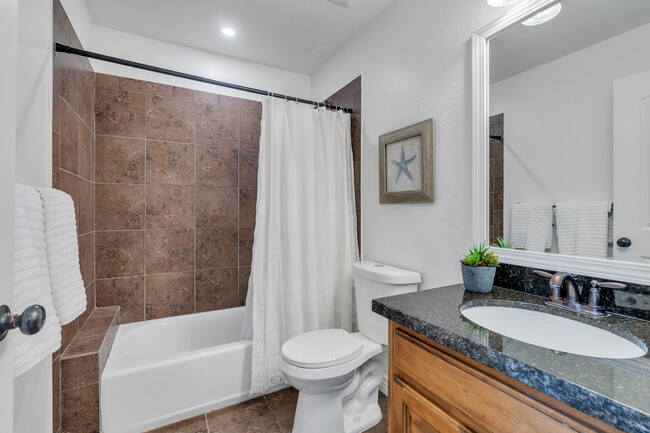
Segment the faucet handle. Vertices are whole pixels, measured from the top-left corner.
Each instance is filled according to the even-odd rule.
[[[595,280],[592,280],[591,284],[593,288],[595,282],[595,287],[605,288],[609,288],[613,289],[622,290],[627,288],[627,285],[625,284],[614,282],[599,282]]]
[[[548,278],[552,278],[554,275],[544,271],[540,270],[534,270],[534,273],[540,276],[546,277]]]
[[[602,299],[600,291],[601,288],[609,288],[621,290],[627,288],[625,284],[613,282],[600,282],[596,280],[592,280],[590,283],[590,291],[587,306],[592,309],[593,313],[601,315],[604,314],[604,307],[602,303]]]

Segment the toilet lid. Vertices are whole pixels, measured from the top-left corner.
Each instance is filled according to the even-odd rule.
[[[289,363],[296,366],[306,368],[319,368],[335,366],[348,362],[358,357],[361,353],[363,346],[361,341],[342,329],[327,329],[314,331],[302,334],[292,338],[285,343],[282,348],[282,357]]]

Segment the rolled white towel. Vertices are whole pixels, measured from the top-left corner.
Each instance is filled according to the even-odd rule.
[[[43,207],[40,195],[35,188],[17,184],[15,190],[16,195],[15,208],[14,303],[14,312],[19,314],[27,307],[33,304],[38,304],[44,307],[46,311],[46,318],[44,326],[39,333],[29,336],[19,334],[14,337],[14,378],[27,371],[54,352],[60,347],[61,339],[61,330],[58,317],[53,303],[46,249]]]
[[[552,246],[552,204],[540,204],[518,203],[512,206],[510,225],[510,243],[517,248],[522,248],[531,251],[543,252]]]
[[[588,257],[606,258],[608,253],[608,214],[610,206],[610,202],[591,202],[589,203],[557,203],[556,208],[556,226],[558,241],[558,249],[560,254]]]
[[[59,190],[48,188],[36,188],[42,198],[45,222],[45,232],[47,255],[53,300],[61,325],[67,324],[71,322],[85,311],[87,302],[84,284],[81,276],[76,223],[74,206],[72,198],[67,194]]]

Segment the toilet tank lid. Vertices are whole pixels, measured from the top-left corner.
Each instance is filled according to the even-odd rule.
[[[374,281],[390,284],[411,284],[421,282],[421,276],[419,273],[371,261],[354,262],[354,276],[363,278]]]

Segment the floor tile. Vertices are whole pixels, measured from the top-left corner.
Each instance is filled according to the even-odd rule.
[[[291,387],[266,396],[269,405],[280,425],[284,433],[288,433],[292,430],[298,396],[298,392],[295,388]]]
[[[267,403],[264,397],[259,397],[252,400],[209,413],[207,415],[209,428],[211,433],[219,432],[251,421],[267,415],[271,414]]]
[[[224,433],[281,433],[281,430],[275,417],[270,413],[253,421],[252,421],[224,430]]]
[[[176,423],[150,431],[149,433],[208,433],[208,428],[206,422],[205,415],[201,415],[196,417],[183,421]]]

